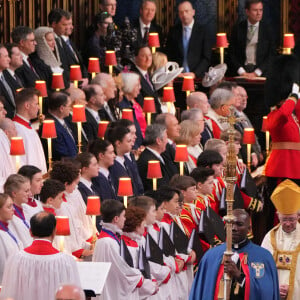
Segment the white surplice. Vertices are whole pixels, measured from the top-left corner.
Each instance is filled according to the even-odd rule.
[[[17,238],[20,242],[21,241],[24,247],[25,248],[32,244],[33,239],[31,235],[29,230],[21,219],[15,215],[14,215],[12,219],[9,223],[9,225],[8,227]]]
[[[45,157],[41,141],[36,131],[33,129],[28,128],[21,124],[15,121],[15,125],[17,130],[18,136],[22,137],[23,139],[25,151],[25,155],[21,155],[21,166],[26,165],[33,165],[37,167],[41,170],[43,174],[47,173],[47,170]]]
[[[0,283],[2,282],[2,278],[4,270],[5,263],[9,257],[17,252],[22,249],[23,249],[23,246],[21,242],[17,240],[16,236],[17,243],[6,231],[0,230],[0,279]]]
[[[6,263],[3,276],[1,296],[5,297],[10,297],[16,300],[42,300],[54,299],[56,291],[60,285],[66,283],[81,286],[77,266],[75,260],[69,255],[64,253],[60,253],[44,255],[39,255],[28,253],[23,250],[10,257]]]
[[[287,233],[282,230],[281,224],[278,229],[275,233],[276,247],[277,245],[278,250],[291,251],[295,250],[298,245],[299,247],[300,241],[300,225],[298,222],[296,228],[292,233]],[[300,254],[299,252],[297,259],[296,269],[295,273],[294,284],[293,296],[292,296],[291,300],[298,300],[300,293]],[[285,284],[289,285],[290,270],[282,269],[277,269],[278,273],[279,285]],[[265,235],[263,242],[261,246],[270,251],[273,256],[274,251],[273,247],[271,243],[271,232],[273,229]]]
[[[22,207],[25,218],[28,223],[30,223],[30,220],[33,215],[39,212],[43,211],[43,207],[41,202],[35,199],[35,201],[37,205],[36,207],[33,207],[27,204],[22,204]]]
[[[129,267],[127,263],[123,259],[120,255],[120,246],[118,242],[113,238],[107,235],[102,237],[103,231],[96,243],[93,256],[93,261],[98,262],[111,262],[111,267],[101,296],[97,297],[97,299],[106,300],[139,300],[139,294],[138,287],[142,280],[144,280],[142,275],[140,271],[136,269]],[[121,231],[116,226],[110,223],[103,223],[103,228],[112,231],[114,234]]]

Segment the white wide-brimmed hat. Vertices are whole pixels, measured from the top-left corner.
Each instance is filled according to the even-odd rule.
[[[158,69],[153,73],[152,80],[155,90],[159,90],[160,89],[166,85],[178,76],[183,70],[183,68],[179,68],[179,65],[175,62],[168,62],[166,65]]]
[[[202,85],[205,87],[210,87],[217,83],[223,78],[225,74],[227,69],[227,65],[225,63],[223,64],[219,64],[214,67],[210,67],[208,72],[206,72],[204,77],[202,81]]]

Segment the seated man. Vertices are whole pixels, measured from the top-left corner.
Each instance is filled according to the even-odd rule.
[[[62,284],[58,289],[55,295],[55,300],[63,300],[67,299],[78,300],[86,300],[85,295],[82,289],[79,287],[75,285],[71,284]]]
[[[224,271],[232,278],[232,282],[230,292],[230,299],[260,299],[279,300],[278,278],[275,263],[270,253],[264,249],[254,244],[247,239],[247,234],[250,228],[250,219],[248,213],[242,209],[235,209],[233,212],[234,217],[232,235],[233,249],[234,253],[230,259],[224,257],[224,252],[226,249],[226,243],[208,250],[200,262],[198,271],[193,284],[189,299],[213,299],[224,298]]]
[[[275,47],[272,30],[262,19],[263,15],[263,0],[247,0],[245,4],[245,8],[247,19],[235,25],[233,28],[229,45],[229,67],[231,70],[233,75],[237,75],[244,76],[248,78],[252,78],[264,75],[266,74],[268,66],[272,57],[275,53]]]
[[[206,35],[206,30],[194,20],[195,11],[190,1],[183,1],[178,6],[178,13],[180,22],[170,29],[167,40],[166,48],[166,52],[169,61],[176,61],[180,66],[184,67],[184,72],[195,77],[202,77],[209,66],[211,55],[211,46],[208,38]]]
[[[31,232],[34,238],[32,245],[12,256],[7,260],[3,277],[1,294],[4,298],[9,297],[16,299],[29,299],[33,300],[48,299],[54,299],[55,292],[62,282],[71,282],[80,286],[80,280],[75,260],[70,256],[55,249],[52,245],[56,230],[56,220],[53,214],[46,212],[39,212],[30,219]]]
[[[279,286],[281,299],[291,299],[295,300],[299,297],[300,291],[299,281],[300,277],[299,261],[300,243],[300,230],[299,217],[298,213],[300,209],[300,188],[297,184],[290,180],[285,180],[277,186],[272,195],[271,199],[278,212],[280,224],[267,233],[262,243],[262,247],[263,247],[270,251],[273,256],[277,266],[279,281]]]

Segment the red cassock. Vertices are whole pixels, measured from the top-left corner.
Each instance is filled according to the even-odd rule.
[[[300,115],[300,101],[298,101],[296,105],[295,100],[288,98],[281,107],[270,112],[267,121],[267,128],[270,132],[272,143],[285,142],[300,143],[300,129],[299,125]],[[269,177],[274,177],[287,178],[300,179],[300,168],[298,167],[300,163],[300,150],[282,149],[273,149],[266,164],[265,175]]]

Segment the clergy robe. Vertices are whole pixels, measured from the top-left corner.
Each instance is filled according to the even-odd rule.
[[[248,253],[247,261],[243,270],[245,275],[245,300],[279,300],[279,294],[277,270],[272,255],[265,249],[256,245],[249,241],[246,242],[242,247],[232,250],[238,253]],[[226,245],[225,243],[207,251],[201,260],[199,266],[190,294],[189,299],[192,300],[198,299],[213,300],[217,299],[215,294],[217,294],[222,273],[223,266],[221,262],[223,258],[224,251],[226,250]]]
[[[46,161],[45,158],[44,151],[42,146],[41,141],[36,131],[23,119],[16,115],[13,119],[17,130],[18,136],[22,137],[24,142],[25,154],[21,156],[21,166],[26,165],[32,165],[37,167],[41,170],[43,174],[47,173]]]
[[[0,172],[0,192],[3,192],[3,186],[8,176],[12,174],[16,173],[15,165],[15,161],[11,155],[10,157],[10,143],[8,138],[4,132],[4,131],[0,129],[0,155],[1,159]]]
[[[103,223],[103,227],[95,246],[93,257],[93,261],[100,262],[111,262],[111,267],[101,296],[99,296],[95,299],[112,300],[139,300],[139,294],[138,289],[142,286],[144,281],[144,277],[139,270],[130,267],[120,255],[120,241],[115,232],[121,232],[114,224],[108,223]]]
[[[5,297],[10,297],[16,300],[22,300],[27,299],[34,300],[49,299],[54,299],[56,290],[63,283],[69,283],[81,286],[76,263],[72,257],[65,253],[61,253],[53,247],[50,241],[43,239],[38,239],[33,242],[31,246],[21,251],[14,255],[10,256],[6,264],[3,276],[1,296]]]
[[[8,234],[8,229],[7,224],[0,222],[0,254],[1,252],[0,259],[0,283],[1,283],[4,270],[5,263],[10,255],[12,255],[22,249],[23,249],[23,245],[11,231],[10,230]]]
[[[33,198],[29,200],[30,202],[23,204],[22,205],[23,210],[25,218],[27,221],[29,223],[32,216],[37,213],[41,211],[43,211],[43,207],[41,202],[40,201]]]
[[[293,232],[289,233],[284,232],[281,225],[277,226],[267,233],[262,243],[262,247],[263,247],[270,251],[273,256],[277,266],[278,273],[279,285],[285,284],[289,285],[288,300],[295,300],[299,299],[300,291],[300,229],[300,225],[298,222],[296,228]],[[292,251],[295,251],[295,259],[290,256]],[[289,268],[295,269],[294,277],[291,273],[291,271]],[[278,251],[284,251],[281,253]]]

